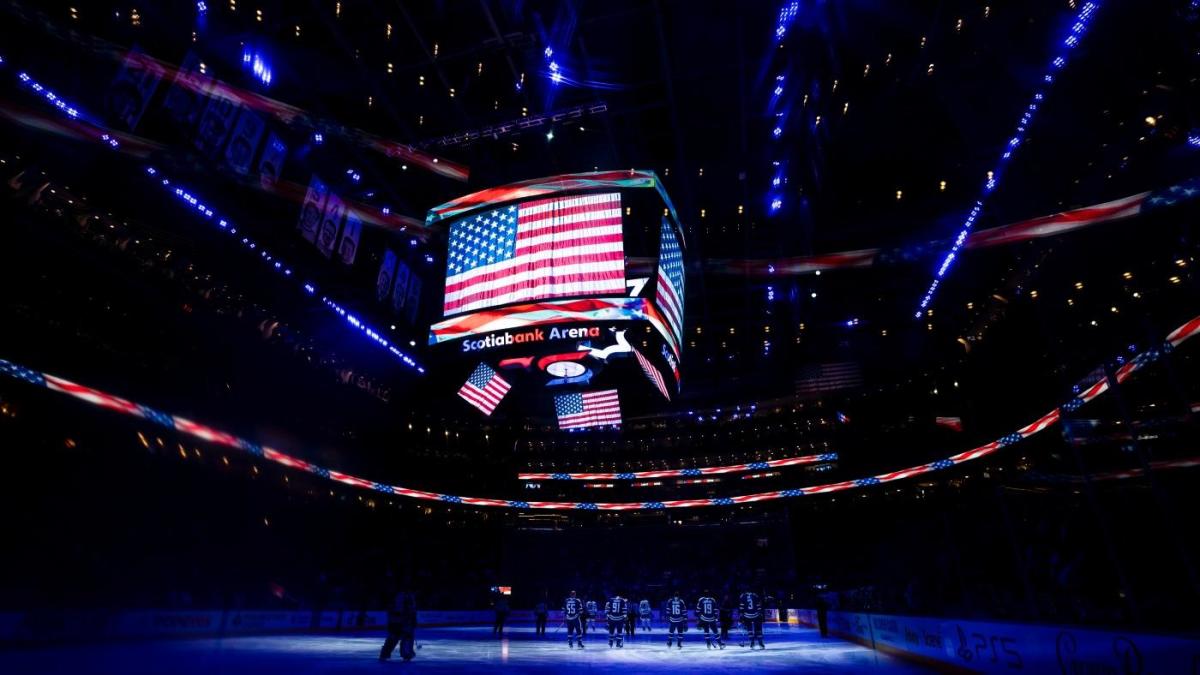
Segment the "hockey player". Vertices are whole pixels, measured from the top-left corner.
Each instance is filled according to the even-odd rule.
[[[623,648],[623,627],[627,619],[628,607],[628,601],[615,592],[607,601],[605,607],[605,613],[607,621],[608,637],[608,643],[610,648],[614,646],[614,640],[616,647]]]
[[[404,661],[410,661],[415,657],[414,645],[417,616],[415,598],[411,592],[401,591],[394,596],[388,611],[388,630],[386,639],[379,656],[380,661],[386,661],[390,658],[397,644],[400,643],[400,652]]]
[[[666,613],[668,621],[668,639],[667,646],[670,647],[677,633],[677,648],[682,649],[683,635],[687,629],[687,606],[677,589],[666,603]]]
[[[564,603],[563,614],[563,619],[567,631],[569,648],[574,648],[576,639],[580,648],[584,648],[583,635],[583,623],[584,603],[576,596],[576,592],[572,590]]]
[[[595,631],[595,618],[598,614],[598,609],[596,601],[590,598],[585,602],[584,623],[584,634],[589,630]]]
[[[761,649],[766,649],[763,640],[763,608],[759,595],[751,590],[746,590],[739,596],[739,616],[748,636],[751,650],[756,640]]]
[[[733,624],[733,619],[734,603],[729,594],[724,593],[719,609],[720,625],[721,632],[720,637],[722,641],[729,640],[729,631]]]
[[[644,598],[639,602],[638,609],[640,627],[644,630],[648,632],[652,630],[652,612],[650,600]]]
[[[535,636],[544,637],[546,633],[546,628],[548,617],[548,607],[547,594],[544,590],[543,596],[535,605],[534,609],[535,625]]]
[[[706,589],[697,602],[696,610],[697,626],[704,631],[707,648],[712,649],[714,645],[714,639],[718,649],[724,649],[725,645],[720,635],[718,626],[719,616],[719,607],[717,602]]]

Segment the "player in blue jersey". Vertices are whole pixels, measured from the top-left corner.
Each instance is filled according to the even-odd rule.
[[[714,640],[719,649],[724,649],[725,645],[720,635],[718,626],[719,616],[719,606],[716,600],[706,589],[697,602],[696,608],[697,626],[704,631],[707,648],[712,649],[714,645]]]
[[[597,602],[590,598],[585,601],[585,611],[583,616],[584,622],[583,628],[585,635],[588,630],[595,631],[595,618],[598,614]]]
[[[764,610],[759,595],[751,590],[744,590],[739,597],[739,617],[747,633],[752,650],[756,640],[761,649],[766,649],[763,640],[763,628]]]
[[[605,603],[605,616],[607,621],[608,637],[609,648],[615,646],[623,649],[623,628],[627,619],[628,609],[628,601],[615,592]]]
[[[564,603],[563,612],[563,620],[567,630],[569,647],[574,648],[577,639],[580,649],[584,648],[583,637],[583,626],[584,604],[576,595],[576,591],[571,590]]]
[[[417,612],[414,594],[402,590],[395,595],[388,610],[388,633],[380,653],[379,660],[384,661],[389,660],[395,648],[399,642],[402,659],[406,661],[412,660],[415,655],[414,647],[415,631],[417,624]]]
[[[638,607],[639,621],[640,627],[645,631],[651,631],[652,615],[652,610],[650,601],[644,597],[639,603]]]
[[[677,647],[681,650],[683,642],[683,635],[687,629],[687,606],[677,589],[667,602],[665,611],[668,622],[668,639],[667,643],[668,649],[677,639]]]

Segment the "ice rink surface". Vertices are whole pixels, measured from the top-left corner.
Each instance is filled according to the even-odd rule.
[[[314,673],[321,675],[412,672],[435,673],[564,673],[568,672],[697,673],[720,675],[728,673],[927,672],[918,666],[833,637],[822,639],[815,630],[796,628],[766,633],[767,650],[739,648],[736,635],[724,651],[706,649],[703,638],[690,630],[683,649],[665,646],[666,634],[660,630],[627,639],[624,649],[608,648],[606,636],[590,633],[586,649],[568,649],[563,632],[536,639],[530,626],[507,629],[505,638],[496,639],[486,627],[426,629],[417,633],[421,647],[412,663],[400,661],[398,649],[391,662],[377,661],[383,634],[317,634],[113,642],[16,649],[0,652],[0,672],[9,675],[32,673],[103,673],[112,675],[242,673],[260,675]]]

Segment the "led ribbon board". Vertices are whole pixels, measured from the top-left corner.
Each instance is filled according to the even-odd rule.
[[[792,457],[730,465],[699,467],[683,469],[672,469],[626,472],[587,472],[565,473],[561,472],[541,473],[518,473],[518,480],[635,480],[652,478],[700,476],[761,470],[778,467],[812,464],[838,460],[838,453],[832,452],[813,455]]]
[[[720,506],[766,501],[868,487],[931,473],[985,457],[1050,428],[1059,422],[1063,413],[1074,411],[1109,391],[1109,378],[1103,378],[1084,389],[1075,397],[1034,421],[992,442],[933,462],[857,479],[822,485],[732,496],[693,499],[637,502],[543,502],[449,495],[376,482],[331,470],[239,437],[231,433],[209,427],[130,401],[4,360],[0,360],[0,374],[75,397],[95,405],[136,417],[208,442],[244,452],[287,467],[308,472],[333,481],[386,494],[437,502],[518,509],[581,510],[590,511],[604,510],[617,511]],[[1137,372],[1200,333],[1200,315],[1170,332],[1162,344],[1141,353],[1114,371],[1113,380],[1122,384]]]

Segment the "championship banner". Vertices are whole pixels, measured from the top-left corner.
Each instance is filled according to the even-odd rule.
[[[258,163],[258,172],[261,185],[265,188],[275,185],[282,173],[287,154],[287,145],[273,132],[268,135],[268,139]]]
[[[358,249],[362,226],[362,221],[355,210],[348,210],[342,235],[338,248],[338,258],[344,265],[353,265]]]
[[[327,197],[327,188],[319,178],[314,174],[304,198],[298,225],[301,234],[308,242],[315,242],[325,209],[325,205]]]
[[[112,119],[131,132],[136,128],[165,72],[161,67],[143,63],[132,55],[138,51],[136,47],[123,61],[121,69],[106,93],[106,107]]]
[[[265,129],[265,124],[261,116],[251,110],[242,110],[238,118],[231,138],[224,152],[224,158],[227,164],[236,172],[244,175],[250,172],[253,158]]]
[[[379,302],[383,302],[387,300],[391,292],[394,278],[398,262],[397,256],[391,249],[387,249],[377,275],[376,290],[376,297]]]
[[[413,275],[409,266],[404,261],[399,261],[396,267],[395,272],[394,281],[391,293],[391,306],[394,312],[399,313],[404,309],[407,300],[408,286]]]
[[[409,323],[415,323],[420,302],[421,291],[423,283],[421,278],[415,272],[410,274],[405,303],[405,316]]]
[[[326,258],[331,258],[340,232],[342,223],[346,213],[346,208],[344,203],[336,194],[330,193],[327,198],[326,205],[316,243],[317,247]]]
[[[237,104],[223,99],[214,98],[209,100],[208,104],[201,118],[194,142],[195,147],[209,157],[217,157],[231,133],[238,110]]]
[[[195,124],[202,110],[212,85],[211,79],[197,72],[201,58],[193,51],[189,51],[185,57],[180,68],[176,70],[172,85],[165,97],[164,106],[172,118],[179,124],[189,127]],[[140,55],[131,52],[126,58],[137,59]]]

